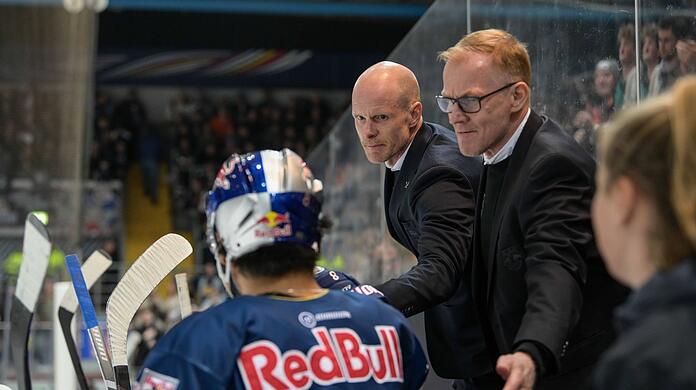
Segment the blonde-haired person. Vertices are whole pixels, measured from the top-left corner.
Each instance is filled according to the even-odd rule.
[[[593,203],[593,220],[600,249],[611,275],[634,289],[631,298],[615,312],[620,337],[603,357],[595,373],[594,384],[598,390],[645,389],[696,389],[696,143],[696,77],[678,80],[671,94],[659,97],[621,115],[602,132],[600,140],[600,162],[597,178],[597,190]]]
[[[600,355],[613,342],[612,312],[625,298],[628,291],[609,276],[596,248],[591,224],[590,209],[594,188],[595,161],[557,123],[531,109],[531,62],[525,46],[507,31],[492,29],[471,33],[440,55],[444,62],[442,96],[437,97],[438,104],[453,126],[461,153],[468,156],[483,155],[484,165],[476,201],[474,236],[468,257],[471,261],[471,292],[483,331],[489,358],[495,370],[480,378],[471,378],[476,388],[495,389],[514,390],[521,389],[585,389],[589,384],[593,367]]]

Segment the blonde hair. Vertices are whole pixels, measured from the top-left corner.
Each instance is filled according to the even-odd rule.
[[[531,86],[531,62],[525,45],[519,41],[511,34],[505,31],[497,29],[488,29],[474,32],[464,36],[458,43],[444,51],[439,53],[438,59],[445,62],[455,61],[472,52],[486,54],[490,54],[495,65],[505,72],[512,76],[516,76],[522,81]]]
[[[606,169],[608,186],[620,177],[629,177],[654,204],[658,219],[651,233],[651,254],[657,267],[662,270],[671,267],[683,257],[696,254],[696,76],[678,80],[670,94],[660,96],[621,114],[600,132],[600,162]]]

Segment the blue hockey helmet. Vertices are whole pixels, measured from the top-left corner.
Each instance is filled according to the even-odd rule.
[[[215,257],[219,275],[230,293],[229,281],[230,265],[234,260],[263,246],[279,243],[297,244],[317,250],[320,239],[319,215],[321,210],[321,203],[317,195],[322,191],[322,182],[314,178],[304,160],[288,148],[280,151],[264,150],[241,155],[233,154],[223,163],[208,194],[206,210],[207,222],[206,234],[209,247]]]

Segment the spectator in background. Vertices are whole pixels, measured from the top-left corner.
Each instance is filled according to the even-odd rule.
[[[135,118],[146,118],[147,116],[142,105],[137,98],[137,94],[133,92],[124,100],[115,104],[106,92],[98,91],[95,112],[95,123],[94,133],[89,152],[89,177],[93,180],[125,180],[129,163],[133,140],[133,132],[125,127],[116,127],[115,124],[122,123],[130,123],[129,127],[134,123],[139,123],[140,119]]]
[[[616,83],[614,94],[614,107],[622,107],[625,97],[625,93],[628,81],[631,74],[634,74],[636,64],[635,31],[633,24],[625,24],[620,29],[618,35],[619,55],[619,59],[621,74]]]
[[[595,68],[592,93],[585,97],[584,109],[577,113],[573,122],[574,130],[574,137],[581,146],[590,153],[594,153],[595,133],[596,129],[603,123],[607,121],[614,112],[615,108],[614,94],[615,88],[620,76],[619,64],[614,59],[605,59],[598,62]]]
[[[116,127],[127,129],[126,130],[130,133],[132,138],[137,138],[140,132],[147,124],[147,115],[145,107],[139,95],[135,89],[130,89],[126,98],[119,103],[115,110],[114,117]]]
[[[214,136],[220,141],[223,141],[231,137],[234,127],[225,107],[222,105],[218,107],[218,108],[214,117],[210,121],[210,127]]]
[[[683,19],[678,32],[677,33],[677,38],[676,49],[682,75],[691,74],[696,73],[696,18],[691,17],[687,19]]]
[[[594,376],[595,390],[696,389],[696,272],[696,164],[696,77],[677,81],[671,94],[662,96],[620,116],[602,132],[597,187],[593,204],[593,221],[600,250],[611,274],[634,290],[629,300],[615,312],[620,337],[601,359]]]
[[[130,352],[128,356],[129,363],[134,367],[141,367],[149,352],[152,350],[159,339],[164,333],[165,327],[161,315],[154,304],[148,299],[137,312],[131,325],[132,327],[128,333],[127,342],[132,348],[126,349]]]
[[[626,88],[624,94],[623,107],[627,107],[636,104],[638,92],[642,98],[647,95],[651,75],[660,60],[658,48],[658,43],[657,26],[654,24],[649,24],[643,27],[641,34],[641,41],[640,86],[639,86],[635,75],[636,71],[635,67],[627,77],[626,84]]]
[[[140,134],[138,142],[139,156],[142,178],[142,182],[145,193],[150,199],[153,204],[157,204],[158,198],[159,157],[161,142],[158,133],[150,126],[145,126]]]
[[[676,19],[672,17],[667,17],[660,20],[658,26],[658,44],[661,60],[651,75],[649,87],[648,96],[655,96],[669,89],[681,73],[679,66],[679,61],[676,54],[676,37],[675,33]]]
[[[642,59],[647,68],[648,81],[661,60],[658,41],[659,42],[657,25],[653,23],[643,26],[642,37]]]
[[[221,302],[225,298],[224,288],[220,279],[217,275],[215,264],[211,261],[204,263],[203,274],[198,276],[197,280],[195,282],[195,298],[202,311]]]
[[[153,305],[157,308],[157,312],[160,313],[160,318],[163,322],[163,330],[165,331],[169,329],[181,320],[181,313],[176,284],[173,280],[168,280],[166,283],[166,295],[162,297],[158,294],[153,294],[151,298]]]

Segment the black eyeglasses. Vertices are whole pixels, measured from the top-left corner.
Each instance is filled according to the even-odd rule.
[[[468,113],[478,113],[481,109],[481,102],[485,99],[514,85],[520,81],[516,81],[508,84],[485,95],[481,96],[464,96],[456,98],[452,98],[439,95],[435,96],[439,109],[445,113],[450,113],[452,110],[452,106],[456,103],[463,112]]]

